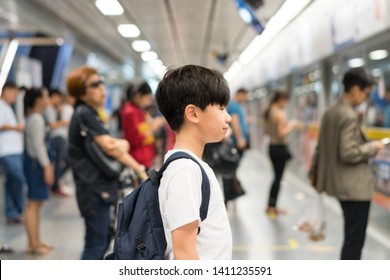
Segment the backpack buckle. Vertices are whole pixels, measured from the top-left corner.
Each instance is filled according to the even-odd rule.
[[[151,169],[147,171],[149,177],[153,185],[158,186],[160,182],[160,180],[159,180],[157,171],[155,169]]]
[[[147,247],[145,243],[144,242],[143,238],[140,236],[135,239],[136,244],[136,248],[139,252],[143,253],[147,251]]]

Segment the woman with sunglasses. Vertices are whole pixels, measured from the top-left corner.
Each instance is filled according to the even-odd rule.
[[[103,258],[110,242],[109,225],[110,227],[110,207],[117,202],[117,198],[118,182],[116,178],[107,177],[95,164],[88,155],[84,147],[85,138],[80,134],[82,125],[87,128],[88,134],[94,138],[100,148],[108,155],[114,158],[133,169],[142,180],[147,178],[144,168],[132,157],[128,153],[129,146],[126,140],[111,137],[98,113],[98,109],[104,106],[106,98],[104,83],[101,78],[96,69],[88,66],[81,66],[70,73],[67,80],[67,85],[68,91],[76,100],[75,109],[75,113],[72,118],[69,129],[69,155],[77,192],[77,202],[86,227],[85,242],[81,259],[89,259],[98,260]]]

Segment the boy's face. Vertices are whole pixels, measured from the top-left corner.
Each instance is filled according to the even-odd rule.
[[[226,112],[226,106],[222,106],[218,104],[208,105],[205,110],[201,112],[200,116],[202,125],[200,129],[202,130],[201,133],[205,138],[206,143],[218,142],[223,140],[229,128],[229,124],[232,120],[230,115]]]

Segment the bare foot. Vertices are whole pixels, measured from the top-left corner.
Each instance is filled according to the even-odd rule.
[[[49,254],[51,250],[50,250],[45,247],[41,245],[38,246],[33,248],[29,248],[26,250],[26,254],[39,255],[45,255]]]

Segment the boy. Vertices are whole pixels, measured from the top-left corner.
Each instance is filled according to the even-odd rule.
[[[201,183],[202,177],[200,167],[190,159],[180,159],[173,162],[169,165],[163,175],[159,189],[159,202],[167,243],[167,248],[165,254],[165,259],[231,259],[232,249],[232,235],[219,184],[211,168],[201,160],[204,147],[206,143],[222,141],[228,129],[231,119],[226,110],[230,95],[228,86],[221,74],[203,67],[192,65],[187,65],[167,72],[158,87],[156,94],[156,101],[159,109],[176,135],[176,143],[173,150],[169,151],[165,156],[165,160],[176,151],[185,151],[199,162],[206,172],[210,183],[210,200],[207,218],[200,223],[199,211],[201,203]],[[201,229],[198,235],[198,225]]]

